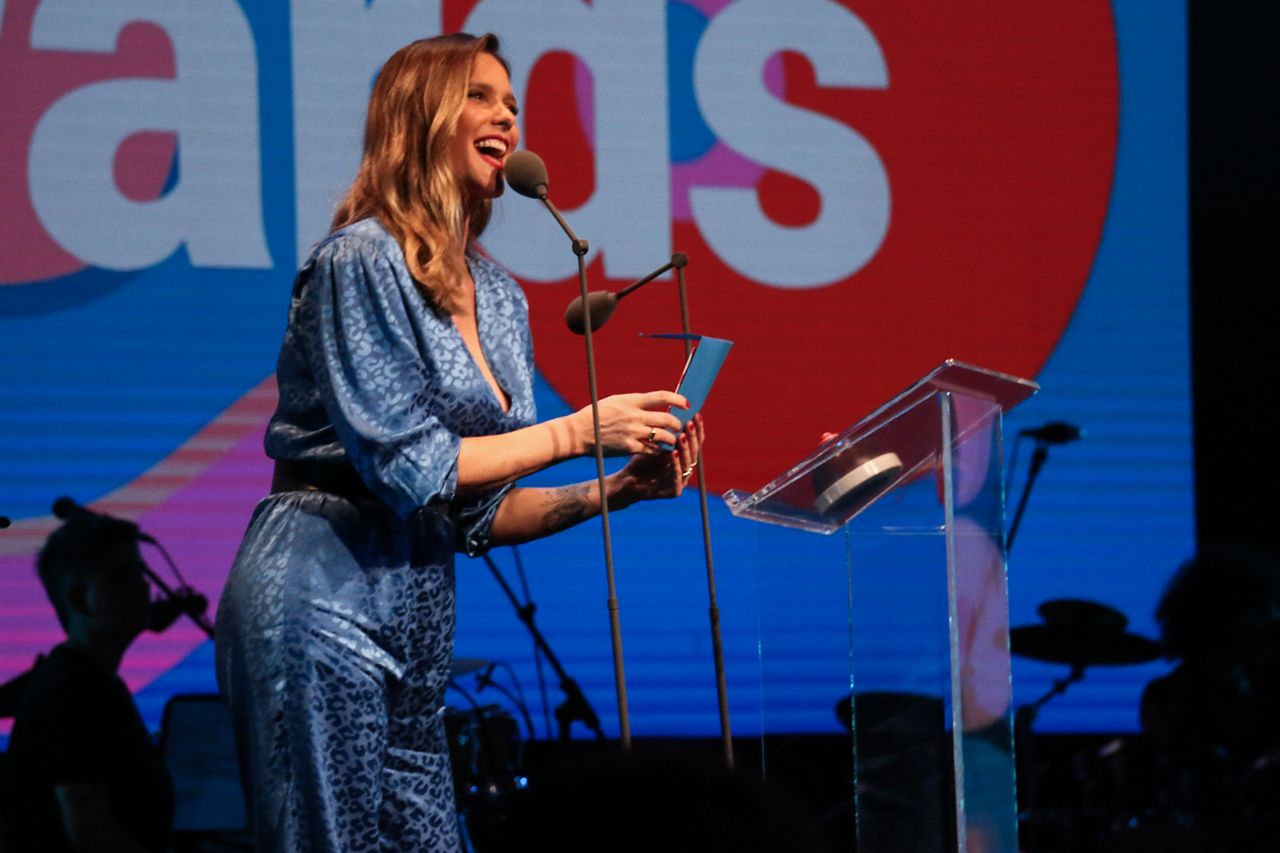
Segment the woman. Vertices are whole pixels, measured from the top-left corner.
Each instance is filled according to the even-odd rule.
[[[554,489],[512,488],[514,480],[570,457],[595,453],[590,410],[535,424],[532,351],[525,298],[510,276],[473,250],[502,186],[501,168],[518,141],[515,101],[496,37],[456,35],[414,42],[392,55],[380,73],[370,99],[361,167],[333,222],[333,229],[298,273],[278,369],[279,405],[267,431],[266,450],[277,462],[272,494],[256,510],[220,603],[217,634],[219,681],[231,704],[259,850],[372,849],[455,850],[458,842],[442,713],[454,631],[453,556],[548,535],[597,514],[601,499],[595,482]],[[688,405],[678,394],[662,391],[609,397],[600,403],[601,443],[609,454],[634,454],[624,469],[606,479],[610,508],[681,494],[702,439],[697,419],[683,433],[667,407]],[[657,442],[677,443],[673,453],[659,452]]]

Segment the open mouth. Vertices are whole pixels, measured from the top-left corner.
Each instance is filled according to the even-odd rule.
[[[501,169],[508,150],[508,145],[506,141],[498,137],[487,137],[476,141],[475,146],[483,158],[495,168]]]

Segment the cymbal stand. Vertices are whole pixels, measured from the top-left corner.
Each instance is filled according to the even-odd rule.
[[[1055,679],[1050,689],[1035,701],[1018,707],[1014,716],[1015,753],[1017,765],[1017,776],[1026,797],[1019,810],[1019,815],[1028,814],[1036,807],[1035,788],[1033,727],[1041,708],[1055,697],[1061,695],[1074,683],[1081,681],[1085,674],[1085,665],[1077,662],[1071,664],[1070,672],[1066,677]]]
[[[1072,663],[1069,674],[1065,677],[1056,679],[1049,691],[1032,703],[1020,706],[1015,713],[1018,720],[1024,720],[1028,728],[1033,725],[1041,708],[1056,696],[1063,694],[1071,684],[1081,681],[1084,677],[1085,663]]]

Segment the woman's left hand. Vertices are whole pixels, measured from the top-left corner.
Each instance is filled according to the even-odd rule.
[[[704,427],[701,415],[697,415],[687,424],[680,435],[675,449],[669,452],[659,452],[655,454],[639,454],[632,456],[628,463],[618,474],[620,485],[619,494],[611,498],[610,504],[628,505],[637,501],[678,497],[693,477],[704,438]]]

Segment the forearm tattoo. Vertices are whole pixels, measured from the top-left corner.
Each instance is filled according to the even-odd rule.
[[[590,485],[585,483],[557,488],[553,490],[550,496],[551,505],[543,517],[543,528],[548,532],[562,530],[589,518],[599,509],[590,502]]]

